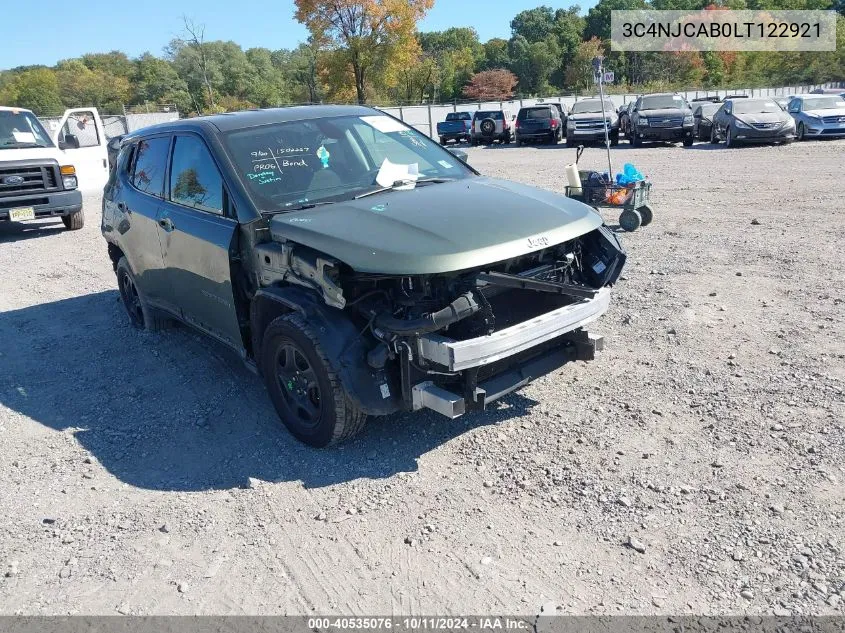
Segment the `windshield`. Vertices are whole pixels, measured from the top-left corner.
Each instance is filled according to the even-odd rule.
[[[639,110],[651,110],[675,108],[679,109],[683,109],[687,108],[686,102],[682,97],[675,95],[660,95],[656,96],[642,97]]]
[[[717,103],[710,103],[699,106],[702,116],[707,117],[711,116],[721,108],[721,104]]]
[[[387,115],[336,117],[294,121],[232,131],[224,135],[223,142],[237,169],[238,175],[251,195],[259,211],[282,211],[314,203],[350,200],[358,195],[380,189],[413,174],[415,179],[462,179],[475,175],[453,155],[419,132]]]
[[[806,98],[803,101],[803,110],[837,109],[845,107],[845,99],[835,96],[830,97]]]
[[[733,114],[740,114],[773,113],[779,113],[783,111],[781,107],[773,100],[743,100],[733,103]]]
[[[578,101],[574,104],[570,112],[571,114],[588,113],[602,113],[602,103],[600,99],[591,99]],[[609,101],[604,101],[605,112],[615,112],[615,107],[613,103]]]
[[[518,117],[519,120],[534,119],[548,119],[552,118],[550,107],[538,107],[536,108],[527,108],[520,111]]]
[[[47,133],[37,118],[30,112],[14,110],[0,110],[0,149],[13,149],[29,147],[54,147]]]

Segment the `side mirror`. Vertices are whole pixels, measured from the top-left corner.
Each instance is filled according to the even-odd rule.
[[[65,150],[70,149],[79,149],[80,145],[79,140],[77,136],[72,134],[65,134],[64,139],[59,142],[59,149]]]
[[[466,163],[468,160],[468,153],[463,150],[456,148],[448,148],[447,150],[461,161]]]

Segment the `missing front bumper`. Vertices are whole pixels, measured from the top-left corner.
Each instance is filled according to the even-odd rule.
[[[489,335],[459,341],[440,335],[432,333],[420,337],[418,355],[427,360],[453,372],[486,365],[521,352],[583,327],[596,320],[608,310],[610,301],[610,289],[602,288],[596,294],[594,298],[565,306],[530,319]]]
[[[563,335],[561,344],[522,362],[517,363],[479,383],[472,385],[465,397],[461,396],[430,381],[421,382],[412,388],[412,410],[426,408],[431,409],[451,419],[461,416],[468,410],[483,410],[489,404],[498,400],[528,384],[534,380],[551,372],[574,360],[592,360],[597,352],[603,348],[603,337],[582,330]]]

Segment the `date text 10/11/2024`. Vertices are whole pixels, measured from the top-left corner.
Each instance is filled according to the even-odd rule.
[[[447,631],[464,630],[487,631],[518,631],[532,628],[531,618],[485,616],[477,617],[419,617],[373,617],[369,618],[361,617],[341,617],[309,618],[307,624],[309,630],[387,630],[410,631]]]

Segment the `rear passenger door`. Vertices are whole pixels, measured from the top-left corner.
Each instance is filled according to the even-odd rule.
[[[115,200],[106,202],[107,207],[104,213],[119,236],[119,243],[135,276],[141,294],[151,304],[169,309],[174,307],[167,303],[170,295],[160,244],[157,217],[163,201],[171,135],[142,138],[132,146],[125,174],[120,175],[124,185]]]
[[[193,134],[177,134],[173,143],[166,195],[157,218],[162,254],[170,283],[171,301],[178,305],[184,320],[240,350],[243,346],[234,300],[230,268],[230,251],[238,224],[226,191],[220,169],[202,138]]]

